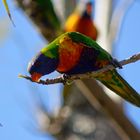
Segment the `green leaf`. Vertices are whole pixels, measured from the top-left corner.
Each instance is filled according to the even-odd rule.
[[[15,26],[14,22],[13,22],[11,14],[6,0],[2,0],[2,1],[4,5],[8,15],[13,25]]]

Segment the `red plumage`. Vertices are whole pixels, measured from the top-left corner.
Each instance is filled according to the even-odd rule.
[[[85,10],[81,14],[76,11],[71,14],[68,18],[65,24],[65,31],[68,32],[75,31],[79,32],[88,36],[94,40],[96,40],[98,36],[98,32],[96,27],[92,19],[92,13],[93,9],[92,9],[93,7],[91,2],[88,2],[86,5]]]

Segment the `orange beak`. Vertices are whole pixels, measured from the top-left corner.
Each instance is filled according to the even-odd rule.
[[[40,78],[42,75],[42,74],[35,72],[31,75],[32,82],[33,81],[34,82],[38,82]]]

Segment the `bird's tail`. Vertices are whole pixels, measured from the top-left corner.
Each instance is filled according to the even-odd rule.
[[[97,76],[96,79],[98,80],[110,89],[120,96],[126,100],[139,107],[140,107],[140,95],[127,83],[128,82],[124,80],[119,74],[116,70],[111,70],[106,72],[105,72],[101,75]]]

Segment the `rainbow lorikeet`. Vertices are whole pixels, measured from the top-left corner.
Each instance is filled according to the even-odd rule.
[[[98,32],[96,27],[92,19],[92,16],[93,6],[92,2],[87,2],[84,8],[85,9],[80,10],[82,9],[77,9],[80,7],[77,7],[75,11],[70,15],[66,21],[64,29],[67,32],[71,32],[76,31],[81,33],[92,38],[94,40],[96,40],[98,35]]]
[[[88,37],[84,35],[77,32],[68,32],[63,34],[56,39],[40,51],[34,59],[29,63],[28,70],[31,75],[31,77],[33,81],[37,81],[39,80],[41,76],[48,74],[56,70],[57,71],[61,73],[69,75],[76,74],[82,74],[88,72],[95,71],[100,69],[107,65],[111,64],[116,66],[117,65],[118,67],[118,62],[111,57],[111,55],[98,45],[95,41]],[[136,105],[136,106],[140,106],[140,96],[123,78],[118,74],[116,70],[109,70],[109,71],[102,73],[94,78],[98,80],[110,89],[128,101]]]

